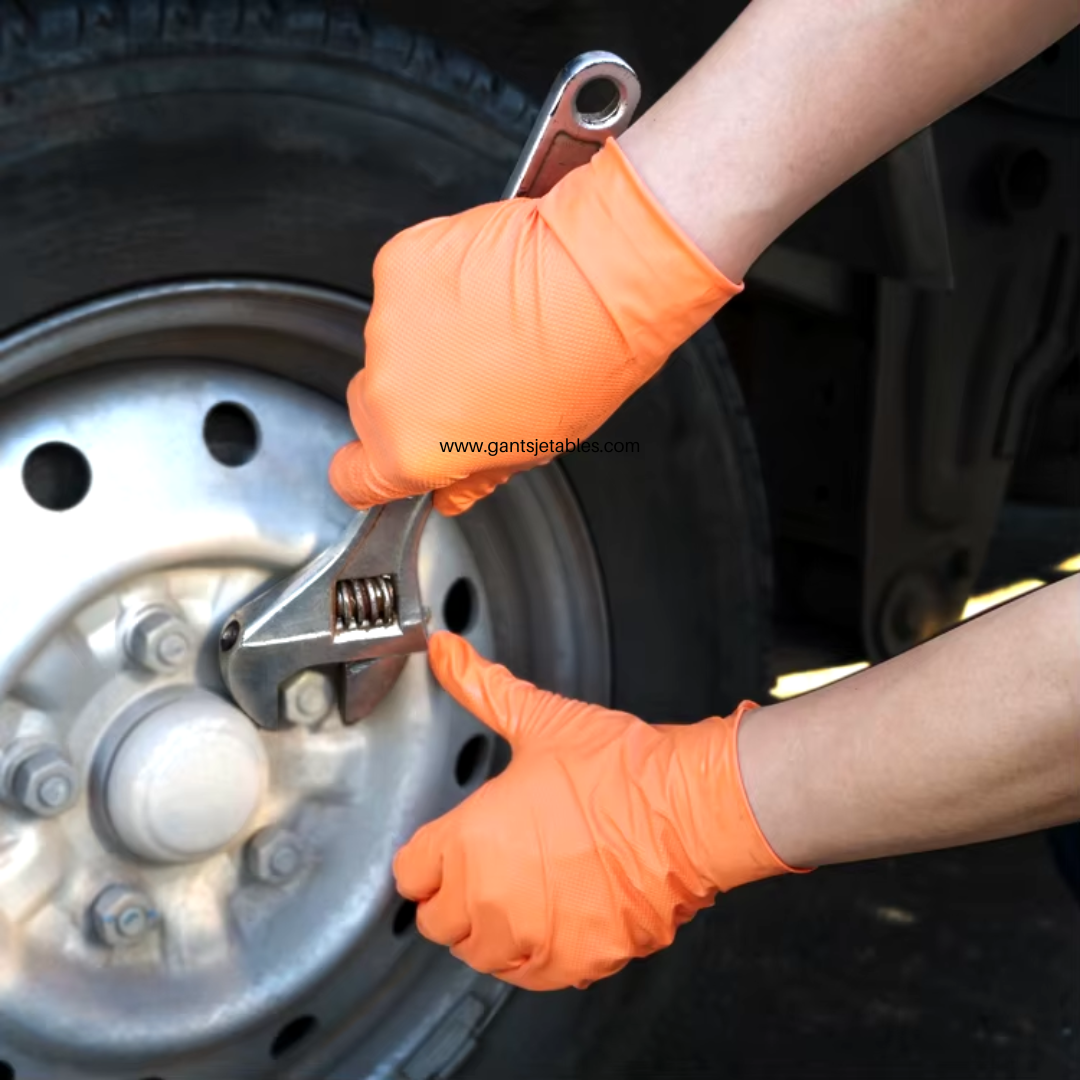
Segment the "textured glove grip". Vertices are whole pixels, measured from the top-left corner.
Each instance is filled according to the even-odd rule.
[[[641,365],[640,380],[645,381],[663,365],[670,353],[708,321],[723,304],[743,290],[718,271],[649,192],[614,139],[607,142],[587,164],[570,173],[538,202],[538,211],[597,294],[623,336],[636,362]]]

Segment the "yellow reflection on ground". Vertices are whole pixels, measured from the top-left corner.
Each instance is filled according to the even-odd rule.
[[[1056,568],[1059,572],[1068,573],[1080,572],[1080,553],[1061,562]]]
[[[797,696],[836,682],[868,667],[870,663],[863,661],[846,665],[785,674],[778,677],[770,692],[771,698],[783,700]],[[960,620],[969,619],[985,611],[1010,601],[1044,586],[1047,582],[1037,579],[1026,579],[984,594],[971,597],[966,604]],[[1059,564],[1056,570],[1067,573],[1080,572],[1080,553]]]
[[[1036,579],[1026,579],[1001,588],[985,594],[971,597],[966,604],[961,616],[962,620],[967,619],[1042,587],[1046,582]]]
[[[857,663],[802,672],[791,673],[779,676],[770,692],[773,698],[783,700],[814,690],[844,678],[868,667],[870,663],[863,661]]]

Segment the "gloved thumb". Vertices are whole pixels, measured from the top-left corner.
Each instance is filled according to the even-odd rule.
[[[446,631],[438,631],[429,640],[429,661],[433,672],[444,689],[461,705],[517,749],[533,739],[554,734],[586,705],[540,689],[528,682],[515,677],[503,666],[484,659],[464,638]]]
[[[329,479],[331,485],[340,498],[357,510],[364,510],[409,496],[422,493],[422,486],[413,491],[401,483],[389,481],[383,478],[376,468],[362,442],[354,442],[341,447],[332,458],[329,469]]]

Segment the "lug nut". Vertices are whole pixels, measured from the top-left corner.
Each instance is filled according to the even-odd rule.
[[[193,650],[192,634],[189,628],[174,612],[162,607],[154,607],[141,612],[126,636],[126,650],[131,659],[148,671],[164,674],[174,672],[187,661]]]
[[[335,699],[334,688],[329,677],[320,671],[309,669],[297,674],[283,685],[280,695],[280,708],[282,719],[289,723],[299,725],[314,725],[325,719],[333,707]]]
[[[98,937],[104,944],[115,947],[133,945],[142,941],[160,923],[160,916],[147,896],[139,890],[123,885],[115,885],[105,889],[94,902],[91,912],[92,921]]]
[[[257,880],[269,884],[281,884],[296,876],[303,863],[303,851],[300,839],[287,829],[270,827],[262,830],[250,839],[245,850],[245,862],[249,871]]]
[[[41,817],[53,817],[69,809],[76,800],[78,793],[78,777],[74,767],[62,751],[54,747],[44,747],[34,751],[15,767],[11,776],[11,792],[18,804],[27,811]]]

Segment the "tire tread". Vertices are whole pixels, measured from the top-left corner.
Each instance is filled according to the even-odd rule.
[[[11,86],[40,75],[138,57],[173,56],[182,51],[244,52],[256,49],[294,55],[311,51],[343,62],[364,65],[479,111],[503,130],[519,136],[535,117],[536,104],[477,61],[424,36],[383,22],[366,12],[362,3],[322,0],[45,0],[33,9],[23,0],[0,0],[0,86]]]

